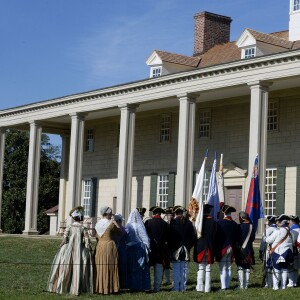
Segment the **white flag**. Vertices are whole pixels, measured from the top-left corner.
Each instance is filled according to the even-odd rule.
[[[192,197],[193,198],[197,200],[199,204],[199,212],[198,214],[194,225],[197,233],[197,237],[200,238],[202,234],[203,216],[203,190],[204,184],[205,170],[205,166],[207,158],[208,157],[205,157],[198,175]]]
[[[220,204],[222,201],[223,203],[225,202],[224,191],[224,185],[223,168],[223,155],[222,153],[220,159],[219,173],[218,186],[219,200]]]

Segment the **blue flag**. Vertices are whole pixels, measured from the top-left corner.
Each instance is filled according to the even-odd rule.
[[[259,184],[258,167],[258,155],[257,155],[255,160],[249,191],[247,200],[246,211],[248,214],[255,230],[257,229],[258,221],[260,218],[264,218],[264,211],[263,206],[261,200]]]
[[[212,218],[216,221],[217,221],[218,217],[218,213],[220,209],[220,204],[218,190],[218,185],[216,175],[216,168],[217,160],[215,157],[213,164],[212,170],[210,178],[209,191],[208,190],[207,200],[208,204],[213,206],[211,213]]]

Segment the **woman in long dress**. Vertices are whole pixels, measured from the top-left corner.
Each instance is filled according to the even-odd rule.
[[[127,280],[128,287],[132,292],[141,291],[146,291],[150,290],[151,286],[150,281],[150,269],[148,256],[150,244],[150,241],[147,232],[140,214],[136,208],[131,213],[129,217],[126,225],[126,229],[128,234],[127,245],[127,269],[128,273]]]
[[[109,207],[102,207],[100,210],[102,217],[97,223],[95,227],[97,243],[96,247],[95,258],[96,271],[95,290],[96,293],[105,294],[117,293],[120,289],[119,281],[118,266],[118,253],[116,243],[119,239],[122,232],[119,226],[112,218],[112,209]]]
[[[93,264],[91,250],[91,246],[88,231],[82,224],[84,210],[83,207],[77,207],[70,211],[70,215],[74,220],[73,224],[68,226],[65,231],[63,240],[57,253],[53,261],[50,274],[48,281],[47,288],[48,292],[60,293],[66,293],[78,295],[82,292],[93,293]]]

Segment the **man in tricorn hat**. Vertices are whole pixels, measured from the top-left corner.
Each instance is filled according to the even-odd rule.
[[[270,215],[266,217],[266,221],[265,225],[269,226],[265,229],[265,236],[262,238],[259,251],[259,255],[260,259],[264,262],[265,260],[265,271],[266,275],[265,286],[267,288],[272,288],[273,286],[272,271],[272,264],[269,249],[272,245],[269,245],[267,248],[267,244],[265,241],[266,237],[270,236],[276,229],[277,228],[276,224],[276,220],[277,216],[273,215]]]
[[[230,286],[231,274],[231,268],[234,258],[234,250],[237,247],[239,238],[239,230],[238,225],[233,219],[232,221],[231,213],[237,211],[234,207],[224,204],[221,210],[224,216],[223,219],[218,222],[217,234],[216,255],[217,261],[219,262],[219,266],[221,285],[221,291],[227,290]]]
[[[196,290],[199,292],[206,292],[206,293],[211,291],[211,266],[214,262],[214,257],[215,245],[217,229],[217,224],[210,215],[211,210],[213,206],[206,203],[203,207],[203,220],[202,235],[196,242],[194,248],[194,260],[197,264],[198,262],[197,282]]]
[[[188,272],[190,257],[190,250],[193,246],[195,242],[196,236],[194,228],[192,222],[187,218],[183,215],[186,210],[180,206],[176,206],[174,209],[175,216],[174,220],[170,223],[169,247],[171,254],[171,259],[173,266],[173,278],[174,284],[173,291],[186,291],[187,286],[187,280]]]
[[[153,216],[145,222],[145,226],[150,240],[150,251],[149,255],[150,265],[154,267],[154,284],[153,291],[156,292],[160,291],[163,276],[163,272],[165,268],[169,268],[169,260],[167,244],[168,233],[169,227],[167,223],[161,218],[161,214],[166,212],[165,210],[159,207],[155,206],[151,207],[149,211],[152,211]]]
[[[238,271],[239,289],[247,289],[249,284],[250,276],[250,269],[255,263],[253,245],[255,238],[255,231],[251,222],[249,216],[246,212],[241,211],[239,214],[239,219],[240,223],[239,226],[240,232],[239,249],[235,256]]]
[[[294,245],[293,246],[294,262],[292,266],[290,266],[288,275],[289,277],[289,282],[287,286],[288,287],[297,287],[298,277],[298,269],[300,269],[300,254],[298,253],[297,242],[299,235],[300,230],[299,221],[299,217],[297,216],[290,215],[289,218],[290,218],[289,223],[290,232],[293,238]]]
[[[288,276],[288,268],[291,263],[293,263],[293,240],[288,227],[289,220],[289,216],[283,214],[276,218],[276,224],[278,228],[268,237],[266,239],[267,244],[272,244],[270,251],[271,255],[271,259],[273,267],[273,290],[285,289]],[[282,285],[279,288],[279,283]]]

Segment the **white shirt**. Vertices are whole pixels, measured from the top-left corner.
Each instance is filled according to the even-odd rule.
[[[286,235],[288,231],[289,233],[289,228],[287,227],[278,227],[280,228],[276,228],[270,236],[266,237],[266,241],[268,244],[272,244],[272,248],[276,247],[275,251],[274,252],[280,255],[284,253],[289,249],[291,249],[292,251],[293,245],[293,241],[292,236],[290,233],[287,237],[277,248],[276,246]]]

